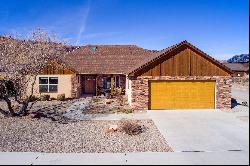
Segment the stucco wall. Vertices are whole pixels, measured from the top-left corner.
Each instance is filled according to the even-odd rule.
[[[129,79],[128,78],[126,75],[126,87],[125,91],[126,89],[126,93],[129,105],[133,104],[132,103],[132,91],[131,82],[133,82]]]
[[[40,96],[39,89],[39,77],[58,77],[58,92],[56,93],[40,93],[43,94],[48,94],[53,98],[57,98],[57,95],[60,94],[65,94],[66,99],[67,98],[71,98],[72,96],[72,87],[71,83],[72,83],[71,79],[72,75],[38,75],[36,78],[35,84],[34,87],[34,95],[36,96]],[[32,82],[31,80],[28,88],[27,91],[28,94],[30,94],[31,86],[31,82]]]
[[[141,76],[130,80],[132,81],[131,82],[131,88],[132,92],[131,97],[131,107],[137,110],[146,110],[148,109],[149,95],[149,80],[215,80],[216,82],[216,109],[226,109],[231,108],[231,90],[232,82],[231,77],[205,76],[187,76],[189,77],[183,76],[179,76],[175,77],[167,76]]]

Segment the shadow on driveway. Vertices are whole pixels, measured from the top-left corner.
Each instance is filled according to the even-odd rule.
[[[234,98],[232,98],[231,101],[231,109],[235,108],[236,106],[240,105],[248,107],[248,103],[245,101],[244,101],[241,103],[240,103]]]

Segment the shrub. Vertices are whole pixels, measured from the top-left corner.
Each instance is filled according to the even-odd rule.
[[[120,106],[124,106],[126,103],[126,98],[122,95],[120,95],[116,97],[117,101],[118,102]]]
[[[32,97],[31,95],[30,102],[38,101],[36,100],[40,99],[34,95]]]
[[[93,98],[92,100],[93,102],[97,102],[102,101],[98,98]]]
[[[52,97],[51,96],[50,100],[58,100],[56,98]]]
[[[129,135],[137,135],[145,131],[145,127],[140,125],[137,121],[122,119],[119,123],[118,127],[120,131],[122,131]]]
[[[243,78],[243,81],[242,79],[243,83],[249,83],[249,77],[245,77],[247,78]]]
[[[64,101],[65,99],[65,94],[58,94],[57,96],[57,100],[60,101]]]
[[[38,100],[39,98],[33,95],[32,95],[29,102],[33,102]],[[24,101],[27,101],[29,97],[30,96],[26,96],[22,98]]]
[[[120,109],[120,112],[127,113],[125,114],[133,113],[133,109],[127,108],[124,108]]]
[[[43,101],[48,101],[50,99],[50,95],[46,94],[44,94],[40,96],[40,100]]]

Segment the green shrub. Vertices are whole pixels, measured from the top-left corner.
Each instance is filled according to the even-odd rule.
[[[64,101],[65,99],[65,94],[58,94],[57,96],[57,100],[60,101]]]
[[[120,112],[127,113],[125,114],[133,113],[133,109],[127,108],[124,108],[120,109]]]

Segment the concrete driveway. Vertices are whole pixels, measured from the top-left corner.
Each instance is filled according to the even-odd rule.
[[[241,151],[249,151],[249,123],[248,119],[242,118],[249,116],[249,112],[240,112],[228,113],[220,111],[206,110],[168,110],[166,111],[148,111],[149,116],[153,119],[158,128],[166,139],[175,152],[185,152],[200,151],[204,152]]]
[[[249,101],[249,87],[243,88],[232,87],[232,97],[239,101],[240,102],[245,101]]]

